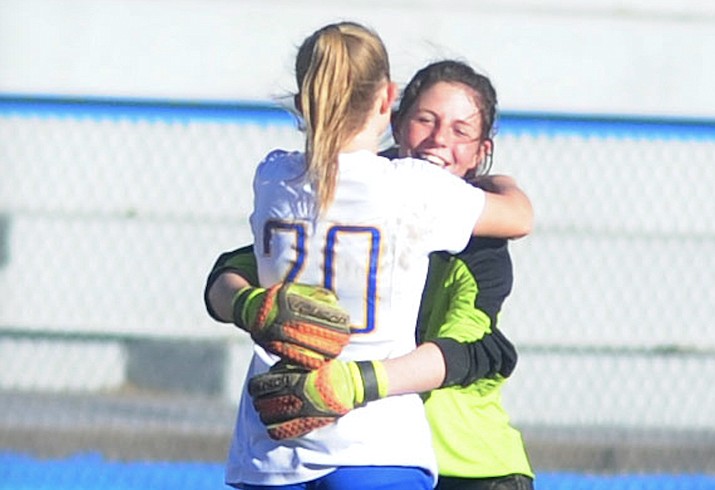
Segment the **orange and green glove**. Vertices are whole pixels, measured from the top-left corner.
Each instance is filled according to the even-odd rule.
[[[338,360],[331,360],[318,369],[312,371],[279,363],[266,373],[253,377],[249,382],[248,390],[253,400],[253,404],[272,439],[279,440],[299,437],[313,430],[328,425],[355,408],[363,406],[369,402],[387,396],[388,388],[387,377],[383,364],[378,361],[370,361],[346,362]]]
[[[249,333],[254,341],[270,352],[279,356],[288,363],[313,369],[336,357],[350,340],[350,323],[348,313],[339,306],[337,296],[331,291],[322,287],[291,283],[280,283],[267,289],[258,287],[245,287],[236,293],[233,300],[233,319],[235,324]]]

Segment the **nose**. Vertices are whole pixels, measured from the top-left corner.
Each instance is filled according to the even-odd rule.
[[[438,145],[442,146],[446,145],[449,138],[449,129],[443,125],[436,125],[433,130],[432,134],[432,138],[434,142]]]

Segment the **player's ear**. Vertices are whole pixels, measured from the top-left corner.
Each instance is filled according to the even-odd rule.
[[[392,107],[398,96],[398,91],[397,84],[393,82],[388,82],[386,86],[383,98],[380,107],[380,113],[383,114],[387,113],[392,110]]]
[[[480,144],[479,152],[477,156],[478,160],[478,164],[476,165],[476,169],[480,174],[484,174],[488,173],[491,167],[493,151],[494,149],[494,141],[490,138],[485,138]]]
[[[394,140],[399,143],[400,137],[400,130],[399,128],[397,115],[394,111],[391,118],[391,129],[393,137]]]
[[[477,156],[478,161],[478,165],[483,165],[491,155],[493,151],[493,141],[489,138],[485,138],[479,145],[479,150]]]

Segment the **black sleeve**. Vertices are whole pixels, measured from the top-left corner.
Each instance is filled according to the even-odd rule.
[[[253,251],[253,245],[249,245],[230,251],[222,253],[215,262],[208,276],[204,290],[204,303],[209,315],[217,321],[221,321],[212,308],[208,299],[208,293],[212,285],[221,274],[228,271],[232,271],[240,275],[252,285],[258,285],[257,265]]]
[[[478,288],[478,293],[474,299],[474,307],[486,313],[490,319],[492,329],[496,328],[498,314],[505,300],[511,292],[513,284],[513,267],[508,248],[508,240],[482,237],[473,237],[466,248],[456,256],[467,266]]]
[[[492,378],[499,375],[505,378],[509,377],[514,370],[518,358],[516,349],[513,345],[497,328],[490,333],[486,334],[480,339],[472,342],[459,342],[450,338],[438,338],[432,341],[441,350],[445,365],[445,378],[440,387],[447,387],[456,385],[467,386],[483,378]]]
[[[442,387],[457,385],[466,386],[480,379],[500,375],[507,378],[513,372],[517,361],[517,352],[514,346],[497,327],[498,315],[505,300],[511,292],[513,280],[512,265],[507,246],[507,240],[484,238],[473,238],[465,249],[452,260],[449,267],[452,272],[447,275],[449,286],[441,289],[432,289],[432,294],[439,294],[449,305],[444,317],[431,317],[431,341],[439,347],[445,360],[446,374]]]

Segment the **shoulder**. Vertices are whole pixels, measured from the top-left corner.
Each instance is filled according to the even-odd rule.
[[[277,165],[303,165],[305,160],[303,152],[295,151],[289,151],[281,149],[276,149],[268,153],[266,157],[260,162],[259,167],[267,167]]]
[[[393,159],[365,150],[347,153],[341,153],[339,158],[341,174],[371,179],[388,179],[382,182],[398,183],[404,184],[400,188],[409,188],[422,183],[426,184],[436,179],[452,178],[461,180],[423,160],[411,158],[403,158]]]
[[[437,185],[445,183],[467,188],[471,187],[462,179],[422,159],[407,157],[388,159],[383,157],[387,165],[403,178],[430,183]]]
[[[378,155],[389,159],[394,159],[399,158],[399,149],[397,146],[393,146],[379,152]]]
[[[302,155],[302,153],[297,151],[289,151],[281,149],[274,149],[269,152],[262,160],[259,165],[268,165],[288,161],[295,159],[297,155]]]
[[[421,196],[420,199],[432,205],[437,204],[435,211],[444,217],[468,213],[472,228],[477,219],[483,208],[485,200],[485,192],[481,189],[470,184],[460,177],[433,164],[421,159],[411,158],[401,158],[389,161],[394,166],[400,182],[412,189],[413,194]],[[460,203],[456,208],[454,203]]]
[[[305,171],[305,160],[303,152],[293,151],[289,151],[277,149],[270,152],[258,165],[256,173],[258,178],[289,178]]]

